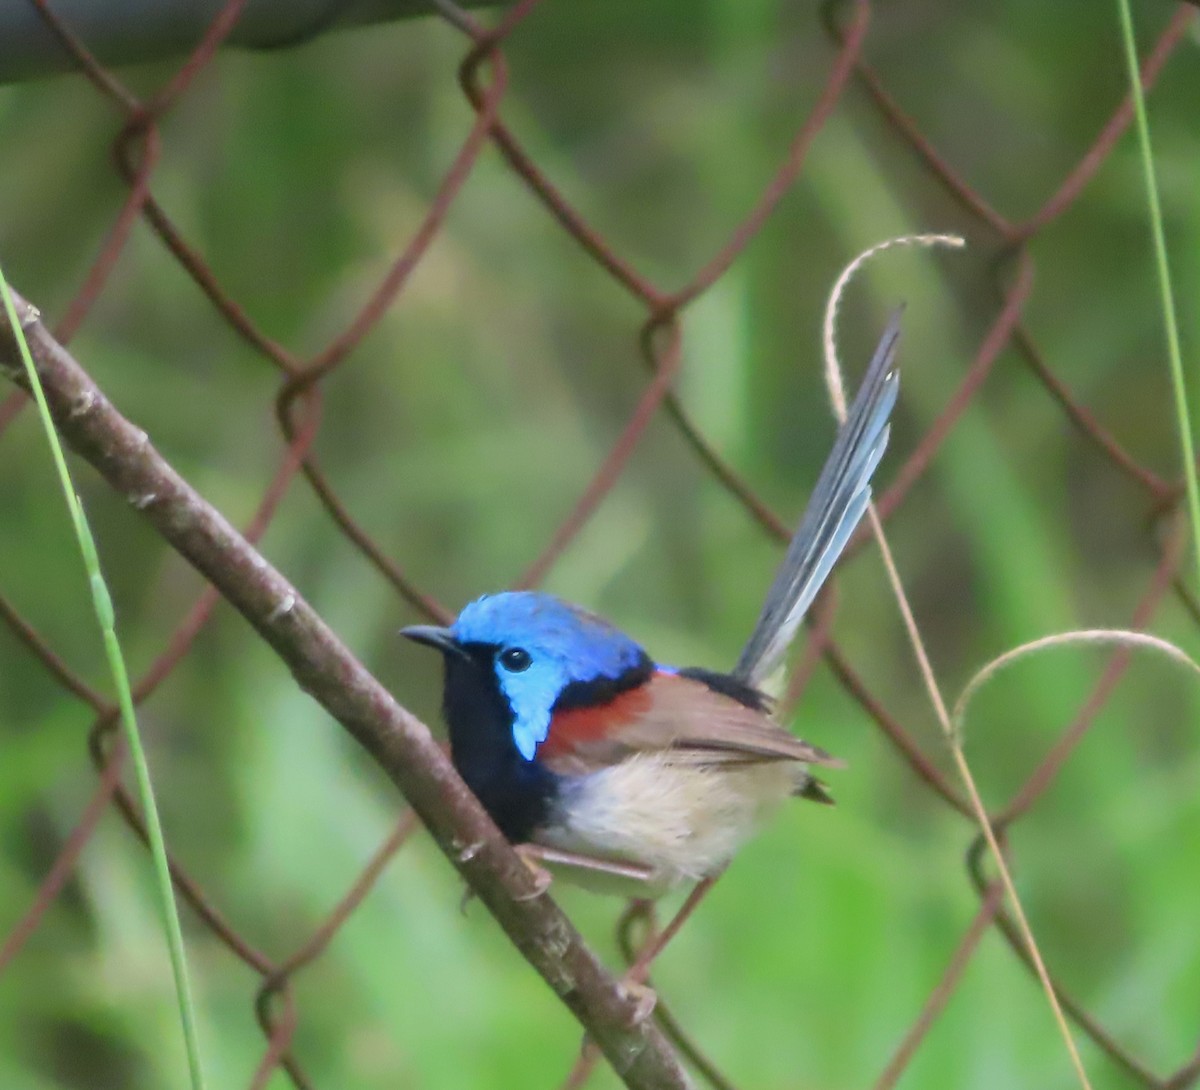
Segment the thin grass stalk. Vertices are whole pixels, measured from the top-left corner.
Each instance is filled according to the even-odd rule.
[[[100,627],[104,648],[117,697],[121,725],[134,769],[136,790],[146,824],[159,906],[167,942],[192,1090],[205,1090],[196,1024],[180,920],[169,870],[166,849],[148,765],[140,740],[128,672],[116,632],[114,606],[101,568],[94,539],[73,482],[5,275],[0,267],[0,292],[3,296],[4,309],[17,344],[71,518],[90,587],[93,610]]]

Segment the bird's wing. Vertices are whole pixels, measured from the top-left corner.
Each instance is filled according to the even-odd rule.
[[[898,377],[894,366],[899,330],[899,311],[890,320],[816,484],[807,507],[765,601],[763,610],[735,668],[733,675],[759,688],[778,666],[806,612],[864,514],[871,498],[870,479],[884,452],[889,435],[888,420],[898,394]]]
[[[758,763],[781,760],[838,767],[842,763],[822,750],[791,735],[762,711],[745,705],[696,679],[659,671],[646,682],[603,705],[559,711],[552,717],[548,739],[538,751],[538,759],[555,772],[576,774],[612,764],[639,752],[671,752],[673,759],[700,764]]]

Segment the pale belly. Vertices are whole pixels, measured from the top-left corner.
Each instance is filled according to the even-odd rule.
[[[660,752],[630,757],[620,764],[568,780],[555,807],[553,827],[536,835],[537,843],[566,852],[635,864],[652,872],[645,897],[684,881],[694,881],[720,871],[746,839],[753,834],[806,779],[805,767],[795,762],[781,761],[750,764],[700,765],[679,763]],[[562,875],[582,884],[608,888],[601,875],[594,881],[574,873]]]

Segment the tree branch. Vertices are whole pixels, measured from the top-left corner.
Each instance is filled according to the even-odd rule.
[[[49,5],[57,18],[81,39],[102,64],[116,65],[188,55],[227,4],[224,0],[55,0]],[[227,40],[226,46],[269,49],[297,47],[338,28],[433,15],[436,10],[431,0],[250,0]],[[77,70],[76,59],[62,46],[35,7],[29,3],[0,3],[0,84]],[[496,0],[458,0],[465,7],[483,6]]]
[[[57,426],[67,444],[94,467],[184,557],[219,590],[287,664],[300,686],[328,711],[380,765],[414,809],[448,858],[519,950],[577,1018],[629,1088],[684,1088],[688,1083],[668,1043],[651,1019],[633,1025],[635,1003],[599,962],[549,896],[538,892],[533,878],[457,774],[425,725],[402,708],[359,662],[283,576],[252,548],[218,511],[203,500],[152,446],[146,433],[122,417],[75,360],[51,335],[28,302],[13,296]],[[21,387],[26,385],[12,330],[0,319],[0,370]]]

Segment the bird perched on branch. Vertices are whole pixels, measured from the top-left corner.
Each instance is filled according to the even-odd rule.
[[[586,885],[657,892],[681,881],[709,877],[723,868],[743,841],[789,796],[832,801],[809,767],[841,764],[823,750],[793,736],[772,718],[772,703],[761,687],[779,665],[806,612],[865,512],[871,496],[871,478],[884,452],[899,384],[894,360],[900,327],[897,313],[881,339],[740,659],[731,674],[657,664],[638,643],[598,616],[546,593],[523,591],[490,594],[468,604],[450,627],[419,625],[402,629],[405,636],[438,649],[445,659],[443,708],[455,767],[507,838],[531,858]]]

